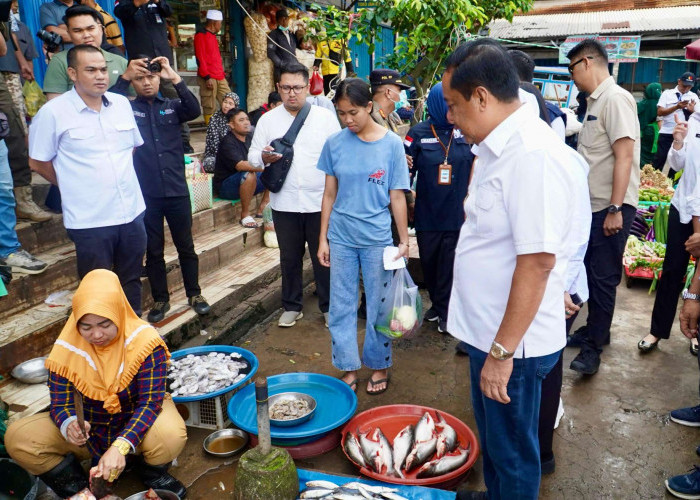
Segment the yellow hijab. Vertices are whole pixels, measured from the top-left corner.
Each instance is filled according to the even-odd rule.
[[[116,274],[108,270],[98,269],[90,272],[83,278],[72,300],[72,312],[46,362],[47,369],[70,380],[85,397],[104,402],[103,407],[112,415],[122,410],[117,394],[128,386],[144,361],[157,346],[162,346],[170,358],[167,347],[157,331],[148,323],[138,318],[127,301]],[[77,323],[85,314],[93,314],[110,319],[118,328],[117,337],[107,346],[96,346],[85,340],[79,333]]]

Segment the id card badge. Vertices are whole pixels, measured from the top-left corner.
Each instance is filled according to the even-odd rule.
[[[156,13],[155,16],[156,23],[161,24],[163,23],[163,21],[160,15]]]
[[[438,168],[438,185],[451,185],[452,175],[452,166],[447,163],[442,163]]]

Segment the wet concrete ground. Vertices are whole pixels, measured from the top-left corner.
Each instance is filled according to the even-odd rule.
[[[668,476],[683,473],[700,461],[694,451],[700,440],[700,431],[669,422],[668,413],[673,408],[698,404],[698,366],[676,324],[670,340],[661,343],[658,350],[642,357],[635,345],[648,330],[654,296],[646,294],[648,282],[639,282],[630,289],[620,286],[612,333],[612,344],[606,349],[599,374],[586,378],[568,369],[568,364],[577,353],[575,349],[566,349],[563,395],[565,414],[555,434],[556,473],[543,478],[540,497],[544,499],[646,499],[669,498],[662,483]],[[434,324],[426,324],[418,338],[395,344],[392,381],[387,392],[378,396],[368,396],[364,390],[370,371],[362,372],[363,381],[358,388],[358,413],[375,406],[399,403],[410,403],[434,407],[459,417],[476,432],[469,396],[468,358],[454,355],[455,339],[438,333]],[[306,371],[340,375],[330,364],[330,339],[312,295],[305,300],[305,317],[292,329],[277,328],[276,320],[251,332],[238,343],[255,353],[260,361],[260,374],[271,375],[287,372]],[[208,431],[190,429],[188,445],[172,472],[188,486],[188,497],[192,499],[230,498],[235,477],[235,462],[206,457],[200,446]],[[321,456],[297,462],[296,466],[351,475],[356,473],[339,448]],[[480,458],[460,487],[484,489]],[[138,483],[127,474],[119,489],[133,492],[139,490]]]

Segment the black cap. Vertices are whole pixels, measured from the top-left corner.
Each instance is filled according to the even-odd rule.
[[[696,76],[691,72],[685,72],[679,79],[683,85],[694,86],[696,83]]]
[[[411,87],[402,82],[400,74],[397,71],[389,69],[376,69],[371,72],[369,79],[372,87],[376,87],[382,85],[387,85],[391,84],[396,85],[402,89],[408,89]]]
[[[276,20],[278,21],[281,19],[290,17],[289,16],[288,12],[286,9],[282,8],[283,9],[279,9],[276,13]]]

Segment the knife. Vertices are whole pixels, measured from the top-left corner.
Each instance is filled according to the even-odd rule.
[[[82,394],[78,390],[74,388],[73,390],[74,398],[74,404],[76,412],[77,420],[80,429],[85,439],[89,439],[86,431],[85,430],[84,409],[83,404],[83,399]]]

